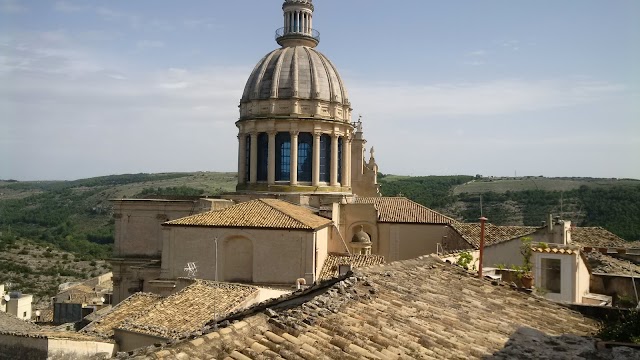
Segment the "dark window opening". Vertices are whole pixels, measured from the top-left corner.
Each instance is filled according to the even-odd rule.
[[[557,259],[543,258],[541,261],[542,285],[548,292],[553,293],[561,293],[561,260]]]
[[[313,136],[309,133],[300,133],[299,137],[298,148],[298,180],[304,182],[311,182],[312,178],[312,163],[313,141]]]
[[[339,137],[338,140],[338,165],[337,169],[338,173],[337,172],[338,179],[338,183],[342,183],[342,171],[343,145],[343,137]]]
[[[257,179],[259,181],[267,181],[268,167],[268,135],[265,133],[259,133],[258,138],[258,142],[257,146],[258,154]]]
[[[323,134],[320,138],[320,153],[319,176],[319,180],[323,182],[330,182],[330,174],[331,152],[331,138],[328,134]]]
[[[251,152],[251,136],[246,136],[245,151],[245,176],[244,181],[249,183],[250,179],[251,163],[250,164]]]
[[[275,181],[286,181],[290,180],[290,167],[291,145],[290,134],[287,132],[281,132],[276,135],[276,162],[275,166],[276,168]]]

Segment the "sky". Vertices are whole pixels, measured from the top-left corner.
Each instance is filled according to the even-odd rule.
[[[640,178],[640,0],[551,0],[519,1],[505,0],[405,1],[316,0],[313,26],[322,34],[318,49],[335,63],[349,92],[355,118],[361,114],[368,146],[374,146],[380,172],[401,175],[568,176]],[[266,54],[277,47],[273,32],[282,25],[282,0],[208,1],[130,0],[92,1],[0,0],[0,179],[35,180],[67,180],[112,174],[195,171],[237,171],[237,106],[252,68]]]

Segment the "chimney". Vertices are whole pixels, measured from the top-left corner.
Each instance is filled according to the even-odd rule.
[[[548,222],[548,231],[551,232],[553,231],[553,215],[551,214],[549,214],[548,219],[549,217]]]

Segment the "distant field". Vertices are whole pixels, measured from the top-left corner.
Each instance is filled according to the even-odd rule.
[[[530,178],[500,178],[494,179],[484,178],[480,180],[472,180],[464,184],[456,186],[452,192],[456,195],[463,193],[475,194],[491,192],[498,193],[504,193],[508,191],[540,190],[549,191],[567,191],[577,189],[584,185],[592,187],[627,186],[640,185],[640,180],[630,179],[601,179],[579,178],[550,178],[532,177]]]

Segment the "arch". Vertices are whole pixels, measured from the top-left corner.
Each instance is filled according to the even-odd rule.
[[[245,237],[239,236],[235,236],[228,239],[224,242],[224,281],[235,282],[253,282],[253,245],[251,240]]]

